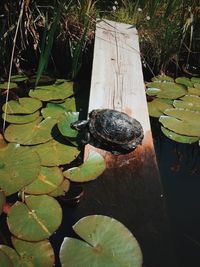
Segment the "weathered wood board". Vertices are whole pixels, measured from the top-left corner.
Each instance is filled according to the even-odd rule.
[[[139,46],[138,38],[136,29],[130,25],[105,20],[97,23],[94,53],[93,67],[89,106],[89,111],[100,108],[110,108],[124,112],[137,119],[142,125],[144,132],[144,137],[142,145],[127,155],[123,155],[115,156],[108,152],[102,150],[98,150],[104,157],[107,165],[107,169],[99,178],[94,181],[84,185],[85,196],[74,213],[74,220],[90,214],[100,214],[112,216],[120,221],[133,232],[140,244],[143,252],[144,260],[144,266],[149,267],[169,267],[177,266],[174,261],[172,245],[170,234],[169,225],[165,210],[165,206],[153,144],[146,101]],[[87,157],[89,151],[97,149],[87,144],[85,151],[85,157]]]

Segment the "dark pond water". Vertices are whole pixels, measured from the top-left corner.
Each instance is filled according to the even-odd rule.
[[[154,140],[154,144],[161,177],[161,181],[164,189],[167,207],[167,211],[169,215],[173,236],[178,263],[180,267],[190,267],[200,266],[200,148],[198,143],[192,144],[181,144],[172,141],[163,135],[160,130],[160,126],[156,119],[152,119],[151,122]]]

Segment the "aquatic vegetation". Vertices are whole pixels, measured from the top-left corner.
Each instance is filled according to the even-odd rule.
[[[138,267],[142,267],[142,255],[141,250],[137,241],[135,238],[125,226],[118,221],[112,218],[106,216],[98,215],[93,215],[82,218],[73,226],[73,229],[77,235],[81,238],[81,240],[73,238],[67,237],[63,241],[60,252],[60,260],[62,266],[76,267],[89,266],[104,267],[102,266],[116,267],[127,266]],[[79,252],[77,255],[77,249]]]
[[[159,94],[163,95],[160,91],[160,84],[164,83],[168,85],[172,82],[163,81],[163,79],[160,80],[160,75],[159,78],[154,79],[154,81],[146,85],[148,86],[153,84],[159,88],[150,88],[150,94],[148,88],[146,93],[155,96],[152,102],[148,102],[149,114],[151,116],[159,118],[159,122],[162,124],[161,129],[164,134],[171,139],[177,142],[186,143],[190,143],[197,142],[200,138],[200,127],[198,123],[200,116],[200,94],[198,94],[198,86],[200,79],[195,77],[190,79],[186,77],[177,77],[174,84],[181,85],[184,89],[185,93],[183,96],[172,92],[165,87],[164,95],[167,99],[161,99]],[[157,82],[157,84],[154,83]]]

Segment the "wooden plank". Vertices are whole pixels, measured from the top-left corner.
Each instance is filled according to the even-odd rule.
[[[152,147],[152,140],[149,119],[145,93],[140,55],[138,37],[136,29],[130,25],[121,23],[117,23],[112,21],[104,20],[97,24],[95,42],[92,77],[91,84],[89,107],[89,112],[94,109],[109,108],[124,112],[138,120],[142,125],[145,137],[143,142],[147,142]],[[90,150],[97,150],[87,145],[85,155],[87,155]],[[110,153],[106,153],[104,150],[99,152],[107,157],[111,157]]]
[[[142,125],[144,132],[143,144],[127,155],[121,155],[117,156],[105,151],[97,149],[89,145],[86,146],[85,153],[86,158],[90,150],[98,150],[104,156],[107,167],[104,173],[96,180],[90,183],[84,184],[85,196],[84,198],[74,213],[75,220],[90,214],[102,214],[114,217],[126,225],[134,234],[140,243],[144,257],[144,265],[147,267],[169,267],[177,266],[174,259],[168,221],[165,210],[165,206],[153,144],[146,101],[140,55],[138,41],[137,30],[130,25],[105,20],[97,24],[94,53],[93,67],[89,107],[89,111],[99,108],[111,108],[116,110],[125,112],[139,121]]]

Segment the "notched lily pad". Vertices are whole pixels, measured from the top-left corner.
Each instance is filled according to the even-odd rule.
[[[2,114],[2,118],[8,122],[10,123],[17,124],[24,124],[29,123],[35,121],[38,117],[39,119],[40,113],[41,112],[37,111],[36,112],[31,114],[25,115],[12,115],[4,113]]]
[[[193,136],[195,137],[200,136],[200,124],[198,123],[200,116],[200,112],[197,112],[189,110],[177,108],[173,108],[175,109],[169,109],[165,110],[165,114],[169,116],[164,116],[162,115],[159,120],[163,125],[166,128],[178,134],[184,135]]]
[[[190,144],[198,141],[199,139],[199,137],[195,137],[189,136],[178,134],[162,126],[161,125],[161,129],[163,133],[163,134],[172,140],[180,143],[186,143]]]
[[[62,115],[59,120],[58,125],[57,123],[58,128],[62,135],[67,137],[74,138],[78,135],[78,131],[71,128],[71,123],[72,123],[78,120],[79,114],[79,112],[69,112],[62,114]]]
[[[115,219],[100,215],[91,215],[83,218],[76,223],[73,228],[76,234],[80,236],[82,240],[66,237],[63,242],[61,246],[60,253],[60,259],[62,267],[66,266],[71,267],[80,267],[84,266],[97,267],[103,267],[107,266],[112,267],[123,267],[121,266],[142,267],[142,253],[138,243],[136,239],[126,227]]]
[[[5,131],[5,137],[7,141],[12,142],[13,142],[25,145],[33,145],[37,144],[44,143],[52,139],[53,139],[52,133],[52,129],[57,122],[57,120],[49,117],[44,120],[41,119],[43,118],[39,118],[33,122],[25,124],[18,125],[12,124],[7,127]]]
[[[192,83],[200,83],[200,77],[192,77],[191,80]]]
[[[73,95],[74,94],[73,83],[74,82],[64,81],[66,82],[56,83],[52,85],[41,86],[37,86],[34,90],[30,90],[29,95],[30,96],[39,99],[43,101],[49,101],[54,100],[65,99]]]
[[[9,144],[4,148],[0,149],[0,188],[4,191],[7,196],[17,192],[27,185],[34,181],[37,177],[40,171],[40,161],[39,157],[37,153],[32,151],[29,147],[21,147],[17,144]]]
[[[179,77],[175,79],[175,82],[179,84],[185,85],[187,87],[192,87],[193,85],[193,84],[189,78],[185,77]]]
[[[188,93],[191,95],[195,95],[200,96],[200,88],[189,87],[188,89]]]
[[[0,83],[0,90],[7,90],[8,88],[8,82],[2,82],[4,83]],[[13,89],[17,88],[17,84],[13,82],[12,81],[9,85],[9,89]]]
[[[151,96],[155,96],[159,98],[175,99],[185,95],[187,91],[186,90],[185,86],[181,85],[182,84],[177,84],[173,82],[163,82],[155,81],[147,84],[148,89],[146,91],[147,95]]]
[[[41,165],[46,166],[57,166],[71,163],[77,157],[80,152],[78,148],[73,146],[71,146],[58,142],[54,139],[52,139],[52,140],[43,144],[38,145],[34,147],[33,148],[34,151],[36,151],[41,159]]]
[[[166,75],[159,75],[154,77],[153,76],[152,81],[159,81],[163,82],[164,81],[168,81],[172,82],[175,80],[171,77]]]
[[[46,107],[41,110],[42,116],[45,118],[49,117],[54,118],[58,120],[59,120],[60,116],[65,113],[69,111],[65,108],[65,107],[58,104],[52,103],[48,103]]]
[[[17,100],[11,100],[7,102],[7,106],[5,103],[2,108],[5,113],[10,114],[30,114],[35,112],[42,107],[42,103],[40,100],[31,98],[29,97],[22,97],[24,98],[20,98]]]
[[[63,172],[64,176],[70,180],[74,182],[85,182],[90,181],[95,179],[103,173],[106,167],[106,164],[103,157],[97,152],[93,151],[92,150],[89,154],[88,158],[83,164],[78,167],[74,167],[67,170]]]
[[[196,111],[200,111],[200,97],[193,95],[186,95],[183,97],[179,99],[181,100],[174,100],[173,102],[173,106],[177,108],[182,108],[191,110]]]
[[[48,194],[48,195],[53,197],[64,196],[66,192],[67,193],[69,191],[70,187],[70,181],[68,179],[64,179],[64,180],[60,186],[59,186],[53,191],[49,193]]]
[[[149,114],[150,116],[159,118],[163,113],[164,110],[168,108],[172,107],[172,100],[170,99],[155,98],[154,100],[153,98],[153,101],[146,103],[148,104],[148,108]]]
[[[41,167],[41,170],[36,180],[35,181],[24,188],[23,191],[28,194],[36,195],[47,194],[56,189],[62,183],[64,178],[62,173],[60,169],[57,167]]]
[[[62,210],[58,202],[53,198],[47,195],[35,196],[30,195],[25,197],[25,203],[19,202],[19,201],[14,204],[9,211],[7,219],[8,226],[11,233],[18,238],[23,240],[30,241],[40,241],[49,237],[60,226],[62,219]]]
[[[53,267],[54,265],[55,258],[53,249],[49,241],[45,240],[37,242],[29,242],[18,239],[14,237],[12,237],[12,241],[13,245],[20,257],[23,261],[30,262],[32,267]],[[21,267],[25,266],[21,265]]]

